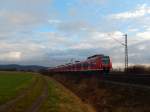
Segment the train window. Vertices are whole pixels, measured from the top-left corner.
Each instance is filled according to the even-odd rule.
[[[109,61],[109,56],[105,56],[105,58],[104,56],[102,60],[104,64],[109,64],[110,60]]]
[[[97,65],[95,64],[97,63],[94,62],[90,63],[90,65],[91,67],[95,67]]]

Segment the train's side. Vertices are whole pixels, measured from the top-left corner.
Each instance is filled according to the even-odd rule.
[[[81,62],[77,62],[64,65],[58,66],[53,68],[49,68],[49,72],[77,72],[92,71],[98,71],[109,72],[112,68],[112,64],[111,60],[109,56],[99,55],[93,55],[95,56],[88,57],[87,60]]]

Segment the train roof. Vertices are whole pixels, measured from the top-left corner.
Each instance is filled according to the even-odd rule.
[[[91,56],[86,59],[91,59],[97,57],[103,57],[105,55],[103,54],[98,54]]]

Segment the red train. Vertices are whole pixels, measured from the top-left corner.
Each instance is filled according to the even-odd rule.
[[[78,72],[93,71],[107,72],[108,73],[112,68],[112,63],[110,57],[108,56],[103,55],[99,54],[100,55],[94,55],[89,57],[84,61],[80,61],[82,62],[77,61],[73,63],[71,63],[64,65],[56,66],[58,67],[49,68],[49,72]]]

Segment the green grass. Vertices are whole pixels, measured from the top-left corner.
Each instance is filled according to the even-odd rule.
[[[0,72],[0,104],[3,104],[9,100],[15,97],[22,91],[30,85],[34,78],[33,79],[33,75],[32,73],[16,72]]]
[[[42,77],[41,76],[37,76],[36,83],[35,82],[34,87],[27,91],[26,90],[26,95],[22,98],[16,102],[5,111],[10,112],[23,112],[27,110],[32,106],[33,102],[37,101],[36,100],[41,94],[45,85],[44,86],[44,81]]]
[[[68,90],[63,86],[57,82],[51,79],[47,78],[49,90],[49,94],[48,98],[45,102],[41,107],[39,112],[94,112],[94,110],[88,105],[83,104],[80,99],[73,94],[73,93]]]
[[[45,98],[42,102],[41,101],[42,105],[39,105],[39,112],[95,112],[89,105],[82,103],[80,99],[71,92],[68,90],[63,86],[54,80],[48,77],[37,74],[37,72],[34,76],[34,73],[16,72],[0,72],[0,104],[4,104],[8,101],[16,101],[14,102],[2,110],[5,112],[21,112],[30,111],[30,110],[32,107],[36,109],[33,104],[37,103],[36,101],[38,100],[39,96],[41,96],[43,92],[45,87],[48,87],[48,97],[49,98],[45,97]],[[16,97],[20,95],[24,95],[22,97],[18,97],[18,98]],[[12,100],[16,98],[18,100]]]

